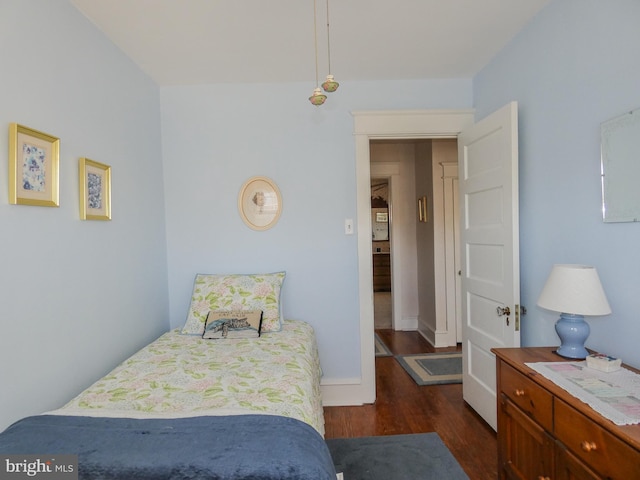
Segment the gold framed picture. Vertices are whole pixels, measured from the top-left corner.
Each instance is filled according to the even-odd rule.
[[[79,163],[79,187],[80,209],[80,216],[82,220],[111,220],[111,167],[107,165],[85,158],[80,158]]]
[[[255,230],[266,230],[274,226],[277,222],[281,214],[282,208],[282,200],[280,192],[276,184],[270,178],[257,176],[251,178],[244,183],[240,191],[238,199],[238,207],[241,216],[246,225]]]
[[[59,138],[12,122],[9,127],[9,203],[14,204],[59,207]]]

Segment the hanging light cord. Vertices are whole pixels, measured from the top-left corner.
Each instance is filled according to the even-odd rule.
[[[315,53],[316,87],[320,86],[319,85],[318,68],[318,55],[317,32],[317,25],[316,0],[314,0],[314,37]]]
[[[326,4],[327,26],[327,43],[328,65],[328,74],[331,74],[331,64],[330,43],[330,36],[329,15],[329,0],[326,0]]]

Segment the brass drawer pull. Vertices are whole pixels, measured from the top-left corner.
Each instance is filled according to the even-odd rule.
[[[546,476],[545,477],[541,476],[540,477],[539,475],[538,480],[550,480],[550,477]]]
[[[586,452],[589,452],[597,450],[597,446],[595,442],[591,442],[584,440],[586,441],[582,441],[581,446],[582,450]]]
[[[514,392],[514,393],[516,397],[520,397],[525,395],[525,391],[522,389],[516,389]]]

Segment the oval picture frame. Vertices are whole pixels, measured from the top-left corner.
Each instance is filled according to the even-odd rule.
[[[282,208],[282,199],[281,194],[276,184],[271,179],[261,176],[250,177],[243,185],[238,196],[238,207],[240,215],[246,225],[252,229],[261,231],[269,229],[276,224],[281,214]]]

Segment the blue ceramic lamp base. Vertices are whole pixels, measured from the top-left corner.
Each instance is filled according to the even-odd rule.
[[[584,315],[578,315],[561,313],[560,318],[556,323],[555,328],[558,335],[561,341],[561,345],[556,352],[561,356],[572,359],[584,359],[590,354],[583,345],[590,334],[590,327],[584,320]]]

